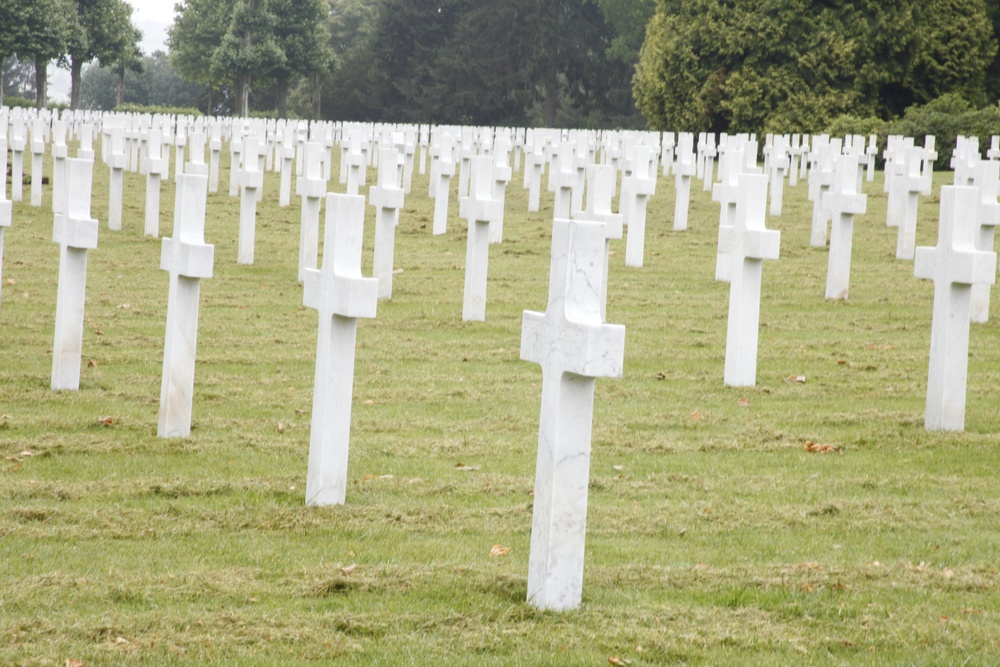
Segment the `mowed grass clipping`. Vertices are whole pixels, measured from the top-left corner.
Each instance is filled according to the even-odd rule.
[[[522,311],[546,309],[553,196],[543,191],[542,211],[529,215],[519,172],[507,189],[504,243],[490,247],[487,322],[461,322],[466,237],[453,182],[448,233],[434,238],[427,177],[416,174],[397,229],[393,299],[379,303],[377,319],[359,321],[347,505],[322,509],[303,506],[318,313],[303,307],[297,268],[300,204],[278,208],[278,176],[268,173],[258,213],[255,265],[236,265],[239,199],[228,197],[228,153],[224,152],[219,194],[209,196],[206,241],[215,244],[215,276],[203,281],[192,436],[178,441],[156,438],[168,277],[159,267],[160,241],[142,237],[146,177],[126,173],[123,231],[107,231],[108,168],[96,164],[92,215],[101,221],[100,243],[89,259],[81,390],[49,390],[59,249],[53,242],[49,188],[42,209],[19,203],[5,235],[0,342],[0,663],[15,665],[205,664],[508,665],[701,664],[995,664],[1000,654],[1000,437],[1000,325],[972,326],[965,434],[925,433],[923,422],[933,285],[913,277],[913,263],[895,260],[896,231],[886,228],[881,176],[866,185],[868,214],[857,217],[849,301],[824,300],[827,250],[808,247],[811,210],[805,182],[785,189],[785,210],[768,225],[781,231],[781,259],[764,264],[757,387],[739,390],[722,385],[729,285],[714,281],[719,205],[693,180],[689,232],[673,232],[674,177],[661,177],[648,209],[644,268],[624,267],[624,240],[611,243],[608,321],[626,325],[624,377],[596,381],[583,605],[577,612],[543,614],[525,603],[541,377],[539,367],[518,358]],[[918,246],[936,243],[939,188],[951,174],[938,174],[934,194],[919,203]],[[161,235],[172,233],[173,178],[163,186]],[[363,273],[371,275],[374,211],[367,209]],[[809,441],[838,449],[829,453],[806,452]],[[330,190],[342,191],[335,168]]]

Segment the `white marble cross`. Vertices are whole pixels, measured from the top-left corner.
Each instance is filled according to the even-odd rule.
[[[493,164],[493,198],[500,202],[500,211],[490,228],[490,243],[501,243],[503,239],[503,231],[505,212],[506,188],[512,178],[512,170],[509,164],[509,143],[505,140],[499,140],[494,148]]]
[[[540,208],[540,196],[542,172],[546,163],[546,159],[541,147],[535,144],[530,152],[526,152],[525,162],[524,177],[528,191],[528,212],[538,212]]]
[[[199,130],[194,130],[189,137],[189,160],[184,169],[185,173],[208,176],[209,172],[209,165],[205,163],[204,158],[206,139],[205,134]]]
[[[234,125],[229,145],[231,157],[230,170],[229,197],[236,197],[240,192],[240,181],[241,165],[244,160],[244,139],[242,135],[242,128]]]
[[[609,254],[611,239],[622,239],[623,227],[623,214],[612,212],[612,201],[618,172],[613,165],[592,165],[587,168],[588,178],[586,192],[586,208],[573,216],[574,220],[598,222],[604,225],[605,233],[605,243],[604,262],[600,292],[600,313],[602,322],[606,317],[606,312]]]
[[[147,179],[146,188],[146,199],[144,229],[145,236],[157,237],[159,233],[161,183],[162,176],[168,167],[162,153],[162,136],[160,130],[152,130],[149,134],[149,138],[147,142],[146,175]]]
[[[362,145],[362,138],[359,132],[355,131],[350,134],[348,142],[348,150],[346,154],[342,154],[342,163],[346,162],[346,189],[348,195],[356,195],[365,184],[367,161]]]
[[[399,162],[401,157],[395,148],[381,148],[379,151],[378,184],[369,190],[369,202],[376,210],[373,274],[378,281],[378,297],[388,299],[392,294],[395,231],[404,202],[404,194],[400,178]]]
[[[546,313],[523,311],[521,358],[542,366],[542,390],[527,593],[528,603],[540,609],[567,610],[580,606],[582,591],[594,391],[596,377],[620,377],[623,369],[625,327],[602,323],[599,306],[605,232],[603,224],[555,219],[553,229],[548,304]]]
[[[320,209],[322,200],[326,195],[327,182],[323,179],[321,161],[323,146],[317,142],[307,142],[304,147],[303,175],[298,177],[296,183],[296,191],[302,200],[300,222],[300,238],[298,278],[299,282],[304,281],[307,269],[315,269],[317,265]]]
[[[176,190],[174,216],[173,237],[162,239],[160,268],[170,273],[158,427],[158,438],[188,437],[191,424],[201,279],[213,277],[214,246],[204,243],[205,210],[208,180],[207,174],[183,174],[176,175]]]
[[[37,117],[33,122],[31,135],[32,171],[30,204],[36,208],[42,205],[43,168],[45,151],[45,121]]]
[[[787,136],[783,135],[778,135],[773,137],[771,149],[768,159],[768,168],[770,180],[770,207],[769,212],[772,217],[777,217],[781,215],[783,206],[783,193],[784,181],[789,165]]]
[[[992,135],[990,147],[987,151],[986,157],[990,160],[995,160],[1000,159],[1000,135]]]
[[[451,180],[455,173],[455,163],[453,157],[453,143],[451,138],[443,133],[437,142],[437,146],[440,153],[438,158],[432,165],[431,181],[436,181],[434,196],[435,200],[434,215],[432,231],[433,235],[441,235],[446,233],[447,229],[448,212],[451,186]]]
[[[6,118],[0,117],[0,173],[3,177],[0,181],[0,201],[6,200],[6,188],[7,178],[6,178],[8,162],[8,130]]]
[[[873,182],[875,173],[877,152],[877,135],[873,134],[869,136],[867,147],[865,150],[866,164],[866,173],[865,177],[867,182]]]
[[[280,168],[279,201],[279,207],[286,207],[290,205],[291,189],[291,180],[293,168],[293,162],[295,155],[295,137],[294,130],[291,125],[287,125],[283,130],[282,141],[277,149],[280,160],[275,160]]]
[[[489,256],[489,230],[502,213],[501,202],[493,198],[493,159],[489,156],[478,156],[473,158],[470,177],[470,196],[460,198],[460,217],[468,221],[467,249],[463,301],[463,321],[485,321],[488,264]]]
[[[687,230],[688,225],[691,179],[696,170],[695,157],[693,150],[693,135],[689,133],[679,133],[675,150],[676,156],[676,161],[673,166],[673,170],[675,177],[675,204],[673,229],[677,231]]]
[[[186,120],[179,116],[177,119],[176,128],[174,136],[175,148],[175,178],[184,173],[185,155],[185,150],[187,143],[187,134],[188,132]]]
[[[961,186],[942,186],[938,243],[937,247],[920,247],[915,250],[915,277],[934,280],[934,302],[931,331],[927,397],[925,415],[925,428],[929,431],[962,431],[964,427],[972,285],[979,283],[994,283],[996,273],[996,253],[976,250],[976,222],[979,196],[977,188]]]
[[[625,264],[632,267],[642,267],[644,259],[646,216],[646,206],[649,199],[655,192],[656,182],[656,167],[651,164],[654,154],[648,146],[637,146],[634,153],[635,161],[631,175],[623,179],[622,191],[627,193],[628,200],[627,205],[620,204],[620,209],[625,214],[624,223],[628,228]]]
[[[744,161],[742,149],[728,148],[724,153],[720,163],[719,173],[721,182],[714,184],[712,192],[712,200],[720,203],[719,238],[715,279],[722,281],[729,281],[732,264],[724,250],[722,240],[727,230],[733,227],[736,215],[736,208],[739,191],[740,177],[742,173]]]
[[[992,160],[980,160],[976,169],[975,186],[979,191],[977,221],[976,250],[992,252],[994,248],[995,229],[1000,223],[1000,203],[998,203],[998,190],[1000,190],[1000,162]],[[991,283],[981,282],[972,285],[972,307],[971,322],[984,323],[988,321],[991,295]]]
[[[555,192],[554,209],[554,217],[559,218],[569,218],[572,206],[573,192],[578,186],[578,178],[576,168],[573,161],[573,145],[568,142],[562,142],[558,150],[556,164],[550,166],[549,181],[549,187]]]
[[[4,229],[12,224],[12,202],[6,199],[5,186],[0,187],[0,285],[2,285],[3,245]],[[5,170],[1,173],[5,175]]]
[[[923,167],[923,148],[910,146],[905,150],[905,165],[903,174],[896,176],[894,185],[905,198],[901,200],[902,212],[898,225],[896,259],[912,260],[914,256],[917,220],[917,212],[920,194],[929,195],[931,191],[931,179],[924,176]]]
[[[209,171],[208,192],[213,194],[217,192],[218,188],[220,157],[222,146],[221,124],[217,122],[212,122],[210,126],[209,135],[209,149],[210,153],[209,166]]]
[[[87,250],[97,248],[98,234],[98,222],[90,217],[90,209],[93,165],[88,161],[68,158],[66,162],[66,213],[55,217],[53,240],[60,245],[60,262],[57,295],[51,388],[55,390],[79,390],[86,288]]]
[[[54,214],[62,214],[65,209],[65,189],[64,185],[65,175],[65,160],[68,156],[68,147],[66,143],[67,124],[62,120],[54,120],[52,126],[53,140],[52,153],[53,157],[52,182],[52,208]]]
[[[108,155],[108,163],[110,170],[109,201],[108,228],[112,230],[121,230],[122,226],[123,186],[124,171],[127,165],[128,157],[125,152],[124,139],[124,127],[117,126],[111,128],[111,143]]]
[[[361,262],[365,200],[363,196],[327,194],[323,267],[319,269],[307,269],[304,287],[304,305],[320,311],[306,490],[306,505],[330,505],[345,503],[355,357],[357,318],[372,318],[376,316],[378,283],[376,279],[361,277]]]
[[[832,222],[828,262],[828,272],[825,297],[829,299],[848,299],[851,266],[854,216],[866,213],[867,195],[857,193],[857,180],[859,164],[855,157],[846,154],[836,159],[834,180],[831,189],[823,195],[826,199],[823,206],[832,214]]]
[[[734,226],[720,229],[723,233],[719,247],[724,247],[730,263],[730,287],[724,381],[727,386],[754,386],[756,382],[761,281],[763,259],[778,259],[780,243],[780,232],[766,229],[767,177],[762,174],[742,174],[739,179],[739,188]]]
[[[263,186],[263,172],[259,169],[258,138],[254,135],[249,135],[243,139],[242,153],[243,163],[238,175],[238,183],[242,191],[241,198],[239,233],[238,242],[238,264],[254,264],[256,213],[258,192]]]
[[[813,205],[810,239],[810,247],[825,247],[827,243],[827,230],[830,217],[830,212],[824,208],[825,196],[832,185],[834,177],[833,163],[840,151],[837,147],[828,143],[820,143],[816,148],[817,159],[815,165],[809,174],[809,188]]]
[[[23,184],[24,152],[27,145],[26,126],[21,118],[11,120],[10,145],[12,155],[11,162],[11,201],[18,202],[23,201]]]

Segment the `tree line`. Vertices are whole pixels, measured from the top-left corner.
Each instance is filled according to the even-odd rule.
[[[775,132],[819,132],[842,116],[888,120],[899,117],[911,106],[926,104],[945,95],[956,95],[975,106],[995,105],[1000,97],[1000,58],[996,44],[1000,28],[1000,2],[993,0],[721,0],[656,0],[656,10],[648,28],[634,80],[636,102],[653,128],[682,131]]]
[[[84,65],[97,59],[104,65],[114,68],[122,80],[127,69],[136,67],[141,55],[139,44],[143,35],[131,23],[133,7],[124,0],[1,0],[0,5],[0,64],[14,57],[21,62],[30,62],[34,65],[36,106],[42,108],[47,100],[46,73],[48,64],[54,60],[68,67],[71,73],[70,108],[77,108],[80,102],[82,69]],[[4,86],[0,79],[0,104]]]
[[[507,0],[502,3],[484,3],[478,0],[184,0],[176,5],[176,18],[169,32],[170,61],[182,77],[204,84],[209,92],[208,107],[229,107],[237,114],[272,108],[283,118],[290,109],[297,115],[352,120],[482,124],[646,125],[632,103],[630,83],[646,24],[654,9],[654,0]]]

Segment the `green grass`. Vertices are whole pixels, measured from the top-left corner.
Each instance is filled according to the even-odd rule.
[[[107,167],[96,166],[93,211],[102,226],[98,249],[90,253],[81,391],[54,393],[49,388],[58,258],[50,209],[19,204],[5,237],[0,344],[0,664],[306,664],[606,665],[612,655],[634,664],[994,665],[1000,655],[1000,505],[997,391],[1000,381],[1000,328],[995,321],[972,327],[966,433],[928,435],[922,426],[933,285],[913,278],[913,264],[894,259],[895,231],[886,228],[881,180],[867,185],[869,213],[857,219],[849,302],[824,301],[826,250],[808,247],[810,214],[805,182],[786,190],[784,215],[768,223],[782,232],[781,260],[765,263],[757,387],[730,389],[722,384],[728,287],[713,280],[719,208],[694,181],[689,232],[672,232],[673,181],[662,177],[649,207],[645,268],[624,268],[624,242],[612,245],[607,320],[626,325],[625,377],[597,381],[583,606],[571,613],[541,613],[524,603],[541,378],[539,367],[519,360],[521,312],[546,306],[552,198],[543,192],[543,211],[529,215],[519,173],[508,189],[504,244],[491,247],[486,323],[461,322],[466,223],[452,216],[446,237],[433,237],[426,178],[416,175],[397,233],[393,300],[380,302],[377,319],[359,321],[348,498],[341,508],[306,508],[304,498],[317,315],[304,307],[297,273],[299,205],[279,209],[275,174],[259,207],[255,266],[236,265],[238,199],[229,199],[225,163],[218,195],[209,197],[206,239],[216,246],[215,277],[203,281],[192,437],[178,441],[155,438],[167,290],[158,241],[142,238],[145,177],[127,173],[123,232],[106,231]],[[918,245],[935,244],[938,195],[921,201]],[[161,234],[172,229],[173,179],[163,190]],[[373,215],[368,209],[364,273],[371,274]],[[807,454],[808,440],[839,446],[840,454]],[[490,558],[495,543],[512,548],[506,557]]]

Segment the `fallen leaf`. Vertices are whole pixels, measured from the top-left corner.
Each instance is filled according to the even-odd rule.
[[[984,613],[982,609],[974,608],[962,608],[961,613],[969,615],[980,615]]]
[[[92,359],[90,360],[88,360],[87,365],[88,367],[93,368],[97,366],[97,363]]]
[[[608,659],[608,663],[616,667],[623,667],[631,663],[617,656],[610,656]]]
[[[345,577],[349,575],[357,568],[357,564],[353,564],[339,569],[340,574]]]
[[[398,269],[396,269],[392,272],[393,274],[394,275],[398,275],[403,273],[404,271],[403,267]]]
[[[23,457],[31,457],[35,455],[36,454],[32,451],[28,450],[23,450],[19,455]]]
[[[786,383],[797,384],[804,384],[806,381],[806,376],[802,375],[791,375],[784,379]]]
[[[297,416],[301,416],[305,414],[305,410],[297,409],[295,409],[295,413]]]
[[[503,557],[507,555],[511,552],[511,548],[503,546],[499,544],[495,544],[491,549],[490,554],[489,554],[491,558],[496,558]]]
[[[659,380],[663,380],[667,377],[665,373],[661,371],[659,372],[658,372],[654,375],[655,379]]]
[[[375,403],[375,401],[371,399],[366,399],[368,400],[363,401],[363,404],[368,405],[374,405]]]
[[[923,560],[917,565],[913,565],[912,562],[907,564],[907,569],[918,572],[922,572],[926,569],[926,564]]]
[[[110,426],[115,425],[116,421],[113,417],[109,416],[105,416],[99,418],[97,423],[104,426]]]
[[[131,305],[129,303],[125,303],[117,306],[118,309],[131,309]]]
[[[745,407],[749,406],[749,401],[742,397],[737,400],[737,405],[741,407]]]
[[[620,465],[614,465],[613,468],[613,470],[618,471],[622,471],[624,468],[624,466]]]
[[[693,412],[690,415],[693,421],[701,421],[704,417],[700,411],[695,411]]]
[[[12,286],[17,284],[15,280],[13,278],[9,278],[6,280],[6,284]]]
[[[64,667],[83,667],[83,663],[81,661],[73,659],[67,659],[64,664]]]
[[[805,443],[804,450],[811,453],[822,453],[841,452],[840,448],[834,445],[818,443],[810,441]]]
[[[894,349],[894,345],[880,344],[870,344],[865,347],[870,350],[874,350],[885,351]]]
[[[460,462],[455,464],[455,470],[464,471],[475,471],[480,469],[481,465],[467,465]]]
[[[129,644],[128,640],[121,636],[117,636],[119,637],[116,637],[115,642],[117,644]]]
[[[812,562],[807,562],[797,565],[797,568],[800,569],[819,570],[820,566],[816,563]]]
[[[848,364],[847,360],[841,359],[837,361],[838,366],[839,365],[846,365]]]
[[[24,460],[23,459],[13,456],[5,456],[4,459],[6,461],[16,462],[20,462]]]

